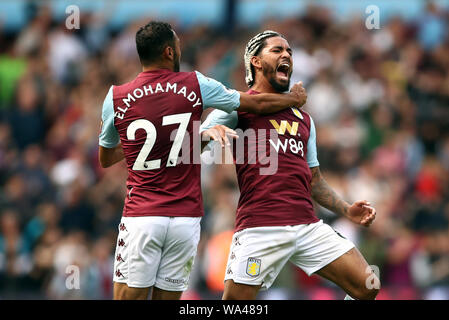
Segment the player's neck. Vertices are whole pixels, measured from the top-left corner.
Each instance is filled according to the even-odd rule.
[[[262,93],[279,93],[278,91],[273,88],[273,87],[265,77],[263,77],[256,79],[256,80],[251,88],[253,90]]]
[[[151,64],[153,65],[142,66],[142,72],[153,71],[157,70],[164,69],[171,71],[173,71],[173,68],[170,66],[166,64]]]

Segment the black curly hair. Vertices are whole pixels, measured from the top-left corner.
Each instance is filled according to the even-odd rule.
[[[136,45],[138,54],[142,65],[147,65],[159,60],[165,48],[168,46],[175,48],[175,35],[174,31],[169,23],[156,21],[152,21],[139,29],[136,34]]]

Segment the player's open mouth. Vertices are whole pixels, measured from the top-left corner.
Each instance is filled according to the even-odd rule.
[[[279,65],[276,70],[276,76],[281,80],[289,81],[288,80],[290,68],[290,65],[286,63],[283,63]]]

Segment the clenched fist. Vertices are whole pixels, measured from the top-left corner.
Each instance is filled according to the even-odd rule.
[[[299,82],[293,85],[290,91],[292,93],[296,95],[298,99],[298,103],[297,107],[302,107],[306,102],[307,98],[307,94],[305,89],[301,81],[299,81]]]

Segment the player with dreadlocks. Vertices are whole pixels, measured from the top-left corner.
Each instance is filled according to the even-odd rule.
[[[230,112],[234,110],[261,113],[275,112],[293,105],[303,106],[306,96],[301,85],[294,85],[291,93],[253,96],[227,88],[216,80],[206,77],[198,72],[180,72],[181,45],[180,40],[171,26],[167,22],[151,21],[136,32],[136,46],[142,69],[135,79],[124,84],[111,86],[103,104],[99,140],[99,162],[104,169],[125,159],[128,171],[123,213],[119,228],[114,267],[114,299],[147,299],[150,291],[152,299],[180,299],[182,292],[187,289],[200,235],[200,222],[204,212],[201,189],[201,164],[192,158],[181,161],[180,156],[181,147],[186,147],[190,156],[194,157],[195,151],[195,136],[199,133],[196,125],[200,120],[203,110],[212,107]],[[215,139],[214,133],[209,138]]]
[[[315,216],[312,199],[324,207],[347,218],[354,223],[368,227],[375,219],[375,209],[366,201],[356,201],[352,205],[343,200],[327,183],[320,172],[316,148],[316,134],[313,120],[307,113],[296,108],[291,108],[269,115],[255,115],[238,111],[229,114],[215,109],[203,124],[202,132],[206,133],[213,126],[219,124],[244,130],[251,129],[258,133],[257,139],[244,139],[244,159],[257,153],[255,144],[266,144],[266,150],[277,155],[278,168],[272,175],[261,175],[259,170],[263,165],[259,158],[255,163],[236,161],[236,172],[241,193],[236,214],[235,232],[232,241],[226,271],[223,299],[255,299],[260,289],[268,289],[288,260],[310,275],[317,274],[335,283],[347,293],[346,299],[374,299],[377,295],[380,282],[354,244]],[[268,30],[257,35],[248,42],[245,52],[246,82],[251,89],[247,92],[252,95],[287,91],[293,68],[292,51],[286,39],[279,33]],[[259,132],[274,130],[276,137],[266,134],[261,136]]]

